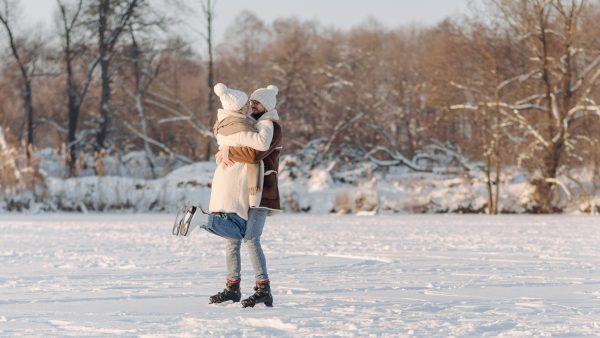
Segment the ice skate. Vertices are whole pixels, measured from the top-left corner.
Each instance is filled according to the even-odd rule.
[[[199,226],[206,225],[208,218],[207,213],[202,210],[201,207],[191,206],[186,206],[181,209],[177,213],[172,232],[176,236],[186,236],[190,235],[193,230]]]
[[[214,295],[209,298],[209,304],[222,303],[230,300],[234,302],[239,302],[241,298],[240,282],[231,283],[228,281],[224,290]]]
[[[268,307],[273,307],[273,298],[270,289],[270,284],[258,284],[254,287],[255,293],[247,299],[242,300],[241,304],[244,308],[249,307],[254,307],[256,304],[263,303]]]

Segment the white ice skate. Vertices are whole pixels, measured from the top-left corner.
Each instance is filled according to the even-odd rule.
[[[192,206],[186,206],[178,210],[172,231],[172,234],[176,236],[187,236],[197,227],[207,224],[208,217],[206,212],[200,207]]]

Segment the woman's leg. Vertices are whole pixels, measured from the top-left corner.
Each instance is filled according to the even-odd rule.
[[[251,262],[255,272],[255,277],[257,282],[267,282],[269,279],[267,269],[266,260],[261,245],[260,240],[268,211],[267,209],[257,208],[253,208],[249,210],[249,216],[243,241],[248,251]]]
[[[240,272],[241,268],[240,259],[240,252],[241,240],[232,240],[228,239],[226,242],[226,254],[227,276],[226,286],[223,291],[209,297],[209,304],[218,303],[229,301],[237,302],[241,300],[240,281]]]
[[[200,226],[209,232],[227,239],[236,240],[241,240],[245,234],[247,225],[247,221],[243,219],[234,213],[222,213],[218,214],[210,214],[208,217],[208,221],[206,225]]]

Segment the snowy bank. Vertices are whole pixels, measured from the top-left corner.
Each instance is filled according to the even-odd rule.
[[[353,171],[332,173],[327,169],[316,169],[302,174],[283,160],[280,175],[280,190],[283,208],[288,212],[373,214],[378,213],[484,213],[487,205],[487,192],[483,175],[439,173],[417,173],[401,168],[393,168],[384,172],[371,172],[363,170],[359,166]],[[175,170],[163,177],[155,179],[144,179],[139,177],[107,176],[88,176],[64,179],[57,175],[48,174],[43,184],[30,191],[16,195],[5,196],[0,201],[0,210],[41,212],[50,211],[110,211],[121,210],[133,212],[173,212],[181,205],[188,202],[207,205],[209,200],[212,176],[215,168],[214,162],[198,162]],[[507,170],[502,178],[500,211],[504,213],[524,213],[531,209],[533,188],[524,174],[515,170]],[[564,196],[567,211],[571,213],[598,211],[600,204],[600,194]],[[575,192],[578,187],[568,187]],[[594,191],[589,186],[586,191]]]

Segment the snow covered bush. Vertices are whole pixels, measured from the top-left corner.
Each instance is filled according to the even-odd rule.
[[[0,129],[0,210],[4,209],[21,211],[29,208],[29,204],[35,197],[36,185],[41,184],[43,180],[38,170],[39,164],[35,158],[28,158],[26,149],[20,149],[9,145],[6,140],[2,126]]]
[[[14,149],[5,146],[1,155],[2,185],[3,192],[0,204],[0,210],[17,211],[73,211],[78,212],[101,211],[154,212],[173,212],[184,203],[208,205],[212,178],[215,167],[214,162],[200,162],[183,166],[181,162],[160,156],[153,160],[155,174],[166,172],[171,167],[179,167],[164,176],[153,179],[144,154],[140,153],[103,157],[104,176],[93,175],[92,160],[84,156],[82,161],[88,161],[79,177],[65,178],[66,168],[61,163],[61,153],[43,149],[37,153],[42,169],[36,182],[28,174],[37,172],[35,168],[25,167]],[[405,166],[376,167],[371,161],[341,165],[336,161],[314,165],[297,155],[282,156],[279,170],[281,206],[285,212],[326,214],[331,213],[351,214],[400,213],[485,213],[487,206],[487,194],[485,176],[475,169],[468,171],[440,170],[430,161],[430,171],[415,171]],[[570,213],[598,213],[600,204],[600,190],[594,180],[594,170],[582,170],[569,173],[568,177],[559,177],[566,190],[560,204]],[[501,179],[499,211],[503,213],[523,213],[531,211],[536,202],[533,198],[534,187],[523,169],[510,167],[504,169]],[[478,167],[470,163],[471,168]]]

